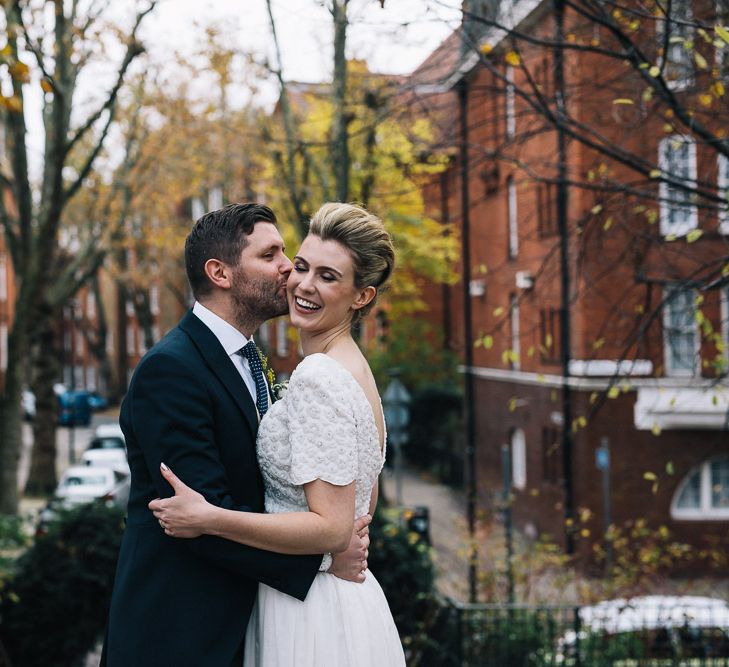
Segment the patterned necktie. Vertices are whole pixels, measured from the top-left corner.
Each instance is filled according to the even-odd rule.
[[[242,348],[237,353],[247,359],[256,387],[256,405],[261,418],[265,414],[268,409],[269,399],[261,361],[255,342],[251,340]]]

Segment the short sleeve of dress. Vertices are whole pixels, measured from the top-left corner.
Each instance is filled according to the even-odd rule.
[[[285,397],[288,421],[291,453],[291,482],[300,485],[318,479],[340,486],[346,485],[355,480],[357,471],[356,420],[350,395],[334,365],[336,361],[307,358],[293,374]]]

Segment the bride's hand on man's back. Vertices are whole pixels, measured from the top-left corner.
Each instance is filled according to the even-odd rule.
[[[147,504],[167,535],[179,538],[194,538],[204,534],[208,519],[208,514],[211,507],[202,495],[186,485],[173,473],[169,467],[162,463],[160,469],[162,475],[175,492],[174,496],[164,499],[156,499]]]
[[[347,550],[332,555],[332,563],[328,572],[342,579],[359,583],[365,582],[366,577],[368,549],[370,543],[369,528],[372,518],[369,513],[355,520],[351,539]]]

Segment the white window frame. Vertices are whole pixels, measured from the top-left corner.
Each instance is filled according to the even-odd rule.
[[[150,311],[152,315],[158,315],[160,311],[160,298],[159,300],[160,293],[159,286],[155,284],[150,286],[149,294],[150,306]]]
[[[719,155],[717,159],[717,186],[718,196],[723,199],[723,204],[720,204],[718,212],[719,230],[721,234],[729,234],[729,159],[724,155]],[[726,48],[729,50],[729,44]]]
[[[505,93],[506,139],[511,139],[515,136],[516,132],[515,101],[514,68],[510,65],[506,67],[505,74],[506,84]]]
[[[135,315],[135,310],[134,305],[131,299],[127,299],[126,301],[125,308],[125,313],[127,317],[134,317]]]
[[[210,211],[219,209],[223,207],[223,192],[222,187],[216,186],[211,189],[208,194],[208,210]]]
[[[7,301],[8,297],[8,278],[7,263],[6,258],[4,253],[0,252],[0,301]]]
[[[682,180],[690,185],[691,183],[696,184],[697,175],[696,144],[691,138],[680,135],[673,135],[662,139],[659,143],[659,152],[658,161],[661,172],[675,180]],[[659,187],[660,211],[660,231],[663,236],[670,235],[682,236],[698,226],[698,217],[696,205],[692,202],[681,205],[672,200],[684,192],[661,180]],[[675,149],[676,143],[688,145],[688,162],[685,175],[669,172],[670,167],[669,152]],[[687,209],[687,216],[685,220],[677,224],[670,222],[671,213],[676,209]]]
[[[676,34],[677,23],[674,23],[668,47],[669,51],[659,61],[659,65],[663,70],[667,85],[671,90],[678,91],[686,89],[694,83],[695,73],[691,53],[685,49],[684,42],[695,40],[695,28],[691,25],[685,25],[680,28],[686,31],[685,35]],[[685,7],[678,6],[679,0],[672,0],[672,9],[679,22],[688,23],[692,20],[693,14],[691,6],[691,0],[685,0]],[[656,37],[659,47],[663,46],[665,28],[670,16],[656,21]],[[674,76],[681,69],[686,70],[682,75]],[[678,58],[674,56],[680,54]]]
[[[8,325],[5,323],[0,323],[0,371],[6,372],[8,365]]]
[[[697,521],[714,520],[729,520],[729,507],[723,508],[715,508],[711,506],[711,493],[712,489],[711,478],[711,464],[728,457],[711,457],[698,466],[692,468],[679,485],[674,494],[671,504],[671,518],[678,520]],[[699,490],[700,506],[696,508],[678,508],[678,501],[689,481],[696,474],[700,474],[700,483]]]
[[[515,428],[512,432],[510,445],[511,453],[511,466],[512,486],[518,490],[525,490],[527,483],[526,439],[523,429],[519,428]]]
[[[508,251],[510,260],[517,257],[519,249],[518,224],[518,213],[517,188],[515,180],[513,176],[507,177],[507,207],[508,229]]]
[[[194,197],[191,201],[191,216],[193,221],[196,221],[206,213],[204,205],[202,199],[198,197]]]
[[[86,315],[88,319],[94,319],[96,316],[96,302],[94,293],[92,291],[88,291],[86,295]]]
[[[694,341],[693,369],[689,369],[677,367],[672,363],[673,359],[669,342],[668,332],[672,327],[670,319],[670,309],[671,295],[686,291],[691,293],[692,297],[692,301],[695,305],[696,291],[690,288],[669,287],[664,290],[663,321],[664,375],[674,377],[694,377],[699,373],[700,367],[700,353],[701,339],[698,325],[694,317],[692,317]]]
[[[147,352],[147,348],[145,342],[145,334],[143,326],[138,326],[138,352],[141,357]]]

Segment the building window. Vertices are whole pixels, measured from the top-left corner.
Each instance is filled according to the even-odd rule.
[[[75,354],[80,357],[84,356],[85,344],[85,339],[84,335],[82,331],[76,328],[75,337]]]
[[[555,198],[556,187],[554,183],[548,182],[538,183],[536,190],[537,201],[538,233],[542,236],[555,235],[558,231],[558,224],[556,210],[556,196]]]
[[[3,323],[0,326],[0,370],[4,372],[7,370],[8,364],[8,328],[7,324]]]
[[[135,340],[135,326],[129,325],[126,332],[126,349],[128,354],[133,355],[136,349]]]
[[[86,388],[90,390],[97,390],[97,375],[95,367],[91,366],[86,366]]]
[[[674,497],[671,509],[672,518],[692,520],[721,519],[729,520],[729,456],[721,456],[707,461],[691,471],[680,485]]]
[[[558,484],[561,479],[560,471],[561,469],[561,463],[559,455],[560,451],[560,433],[557,428],[549,426],[542,429],[542,456],[543,482],[551,484]]]
[[[281,357],[287,356],[289,348],[288,341],[288,330],[286,318],[279,318],[276,324],[277,328],[276,333],[276,354]]]
[[[155,325],[152,326],[152,330],[153,342],[155,343],[159,341],[161,337],[159,326],[155,324]]]
[[[719,205],[719,211],[718,216],[720,233],[725,234],[729,234],[729,158],[721,154],[718,158],[718,173],[717,184],[718,194],[722,201]],[[723,50],[729,51],[729,47]]]
[[[505,73],[506,82],[505,97],[506,119],[506,135],[507,139],[513,138],[516,132],[515,101],[514,70],[513,66],[507,66]]]
[[[7,275],[7,262],[4,254],[0,252],[0,301],[7,301],[8,296]]]
[[[675,135],[661,140],[659,144],[659,166],[664,176],[672,182],[661,182],[659,189],[660,207],[660,230],[663,235],[683,235],[697,227],[697,211],[690,192],[680,187],[677,183],[682,183],[690,188],[695,188],[697,175],[696,158],[696,147],[693,140]]]
[[[89,319],[94,319],[96,316],[96,304],[95,297],[93,292],[89,291],[86,296],[86,317]]]
[[[152,285],[149,292],[150,306],[150,311],[152,315],[156,315],[160,313],[159,294],[159,287],[156,285]]]
[[[386,343],[388,338],[389,330],[389,319],[386,312],[381,310],[382,311],[378,311],[374,319],[375,325],[375,338],[378,343]]]
[[[663,322],[664,332],[664,350],[666,375],[677,376],[692,376],[696,374],[698,365],[700,343],[696,321],[696,295],[694,290],[685,288],[675,287],[667,290],[664,296]]]
[[[139,327],[138,332],[138,351],[140,355],[144,355],[147,351],[146,341],[146,337],[145,332],[143,327]]]
[[[221,187],[215,187],[210,190],[208,198],[208,210],[215,210],[219,209],[223,207],[223,192]]]
[[[665,18],[657,22],[657,28],[658,48],[664,50],[663,57],[663,75],[671,89],[677,89],[685,88],[693,82],[693,67],[692,56],[695,48],[693,44],[694,36],[694,27],[692,20],[691,0],[659,0],[658,4]]]
[[[191,199],[191,216],[194,221],[198,220],[201,217],[206,213],[205,208],[201,199],[196,197]]]
[[[560,331],[559,309],[555,308],[540,309],[540,352],[541,360],[545,363],[559,363],[560,339],[559,331]]]
[[[127,299],[125,308],[126,316],[129,317],[133,317],[135,314],[134,304],[132,300],[131,299]]]
[[[520,370],[520,305],[518,295],[511,295],[510,300],[510,309],[511,349],[512,353],[511,360],[511,368],[515,370]]]
[[[516,258],[518,251],[518,230],[517,191],[516,184],[512,176],[507,177],[507,205],[508,227],[508,251],[510,260]]]
[[[527,483],[526,445],[524,432],[520,427],[513,430],[511,437],[511,443],[512,483],[514,487],[519,490],[525,490]]]

